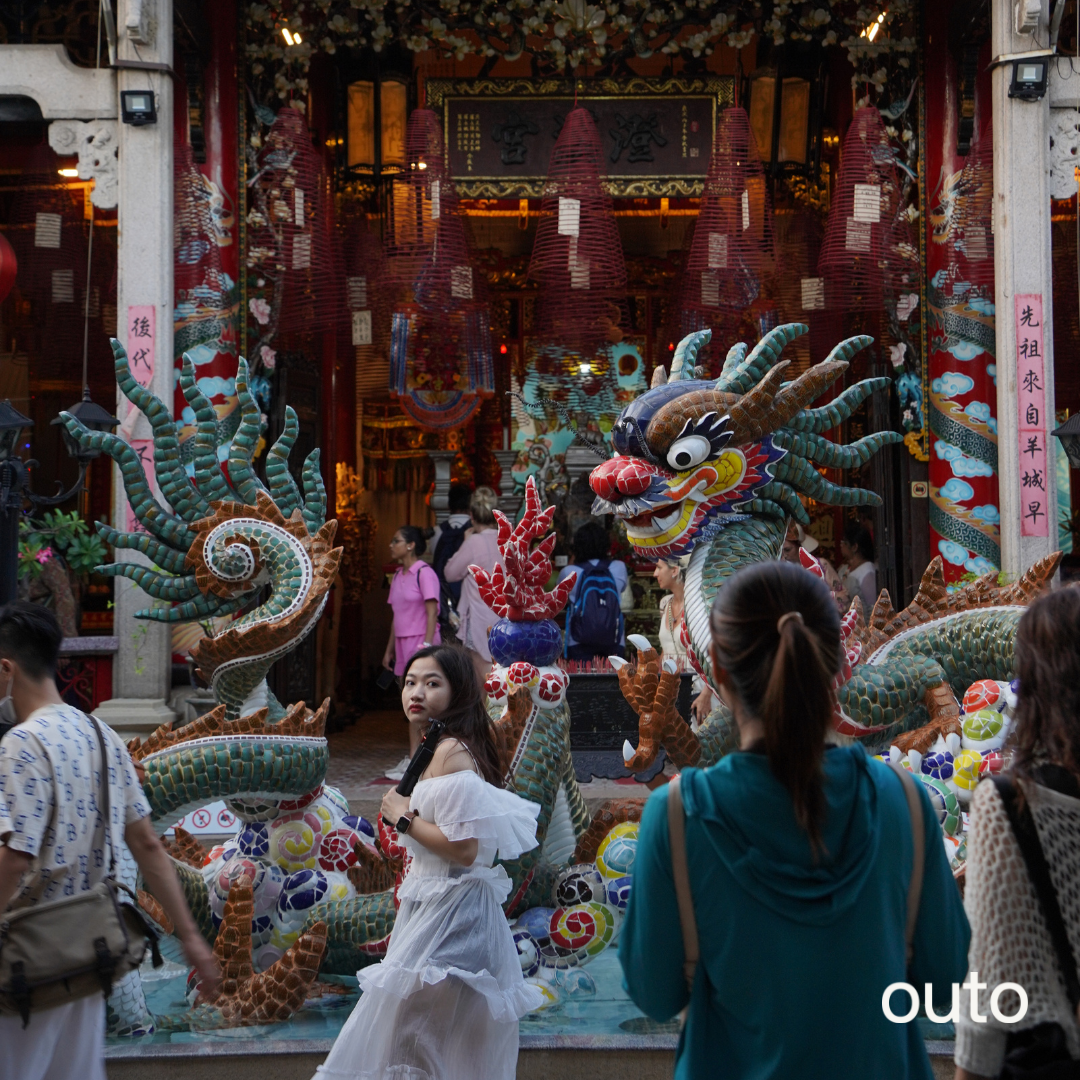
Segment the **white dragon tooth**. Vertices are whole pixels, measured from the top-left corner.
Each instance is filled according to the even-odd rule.
[[[627,640],[632,644],[640,651],[649,650],[653,648],[652,644],[645,636],[638,634],[632,634],[627,636]]]
[[[662,667],[664,671],[670,674],[677,674],[677,666],[674,660],[668,658],[663,661]]]
[[[621,670],[621,668],[628,665],[628,661],[621,657],[612,655],[607,658],[612,667],[617,671]]]
[[[634,747],[630,744],[628,740],[624,740],[623,747],[623,755],[624,763],[629,763],[633,758],[636,752]]]

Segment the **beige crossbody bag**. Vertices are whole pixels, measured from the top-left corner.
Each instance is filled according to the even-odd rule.
[[[156,934],[138,910],[133,892],[115,879],[116,854],[111,841],[108,760],[104,735],[96,718],[91,716],[101,750],[103,787],[102,798],[106,844],[111,858],[108,875],[90,890],[0,915],[0,1012],[20,1014],[25,1029],[31,1014],[98,993],[108,995],[114,982],[141,963],[149,941],[155,968],[162,965]]]
[[[672,868],[684,948],[684,974],[688,988],[691,992],[699,957],[699,942],[689,877],[685,832],[685,815],[678,776],[674,776],[668,786],[668,819],[672,858]],[[925,843],[922,806],[914,779],[903,767],[893,766],[904,788],[910,816],[913,836],[913,864],[908,893],[905,935],[907,964],[911,962],[914,935],[919,909],[925,861]]]

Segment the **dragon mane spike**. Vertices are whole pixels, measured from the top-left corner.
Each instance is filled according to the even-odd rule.
[[[711,340],[712,334],[711,328],[690,333],[680,341],[675,351],[669,375],[669,381],[689,380],[695,377],[695,364],[700,348]]]
[[[794,432],[789,428],[775,433],[773,438],[774,444],[796,455],[830,468],[852,468],[864,464],[885,445],[902,442],[903,438],[900,434],[890,431],[874,433],[848,445],[839,445],[824,437],[816,434]]]
[[[294,511],[300,507],[302,500],[300,492],[288,467],[288,459],[299,432],[297,415],[291,406],[286,406],[284,428],[267,455],[266,470],[267,481],[271,495],[284,517],[289,518]]]
[[[668,378],[666,368],[662,365],[657,365],[654,370],[650,384],[650,388],[655,388],[667,384]]]
[[[804,324],[792,323],[781,325],[768,332],[758,343],[746,358],[729,371],[725,370],[715,387],[720,390],[745,393],[760,381],[765,373],[777,362],[784,347],[795,338],[808,332],[808,327]]]
[[[801,411],[786,425],[789,429],[802,432],[821,433],[831,430],[850,417],[855,410],[873,393],[890,385],[891,381],[888,377],[883,376],[863,380],[844,390],[834,399],[826,405],[816,409]]]
[[[857,353],[874,342],[874,337],[867,335],[857,335],[842,341],[835,346],[826,359],[828,361],[837,360],[847,362]]]
[[[805,525],[810,525],[809,515],[794,490],[787,484],[778,481],[774,481],[764,485],[757,490],[757,496],[763,499],[770,500],[782,506],[788,515]]]
[[[826,504],[843,506],[880,505],[882,500],[877,494],[866,489],[842,487],[824,479],[821,475],[805,458],[789,453],[775,465],[773,474],[775,480],[787,483],[799,493]]]
[[[68,412],[64,411],[59,414],[64,426],[82,448],[106,453],[119,465],[129,503],[137,521],[162,542],[175,549],[187,550],[197,534],[181,519],[166,511],[154,497],[138,454],[123,438],[110,432],[90,431]]]
[[[790,361],[783,361],[764,374],[759,382],[730,407],[728,411],[736,445],[754,442],[778,427],[773,406],[774,399],[780,387],[782,375]]]
[[[167,623],[174,623],[192,619],[227,615],[239,610],[252,600],[251,594],[247,593],[226,601],[214,594],[200,595],[193,599],[168,608],[159,608],[145,609],[135,612],[135,618]]]
[[[732,345],[726,356],[721,376],[716,385],[716,389],[722,389],[720,384],[724,377],[730,374],[741,365],[745,358],[747,350],[747,345],[743,341]]]
[[[315,534],[326,520],[327,501],[325,487],[321,476],[320,465],[321,450],[315,447],[309,454],[305,460],[302,473],[302,478],[304,493],[304,505],[302,512],[309,534]]]
[[[133,581],[145,592],[152,597],[172,602],[190,600],[201,594],[194,574],[182,576],[172,576],[159,573],[147,567],[128,562],[108,564],[96,567],[95,571],[105,576],[124,577]]]
[[[177,551],[173,550],[147,533],[130,533],[117,530],[105,522],[96,521],[95,530],[104,543],[115,548],[142,551],[159,569],[173,574],[180,573],[186,566],[186,550]]]
[[[194,477],[196,486],[202,496],[210,502],[228,499],[232,493],[221,470],[217,454],[218,443],[217,439],[218,419],[216,411],[198,387],[190,354],[185,352],[183,355],[180,386],[185,398],[195,413],[196,421],[196,431],[194,443]]]
[[[786,521],[789,515],[787,510],[781,505],[771,499],[761,498],[755,498],[739,505],[740,513],[757,514],[776,519],[780,521]]]
[[[251,463],[261,430],[261,413],[249,389],[249,374],[246,359],[239,357],[235,384],[241,415],[240,424],[230,443],[228,461],[230,478],[242,500],[251,507],[256,504],[259,491],[265,489],[251,467]]]
[[[151,426],[153,434],[155,474],[162,496],[173,511],[186,521],[192,521],[210,512],[209,504],[192,486],[178,452],[179,443],[175,424],[167,408],[160,399],[136,380],[131,372],[127,354],[122,344],[114,337],[110,341],[114,357],[114,367],[117,384],[130,402],[145,415]]]

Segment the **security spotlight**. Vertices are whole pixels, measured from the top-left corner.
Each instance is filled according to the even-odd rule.
[[[123,122],[129,124],[137,126],[143,126],[156,123],[157,119],[154,93],[150,90],[123,90],[121,94],[121,109]]]
[[[1048,60],[1044,57],[1036,59],[1016,59],[1013,65],[1013,76],[1009,91],[1009,97],[1029,101],[1036,101],[1044,98],[1047,88]]]

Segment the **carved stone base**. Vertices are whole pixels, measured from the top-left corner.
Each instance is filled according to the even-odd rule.
[[[163,723],[173,723],[176,719],[176,714],[163,700],[134,698],[114,698],[101,703],[93,714],[114,729],[126,742],[137,736],[144,739]]]

